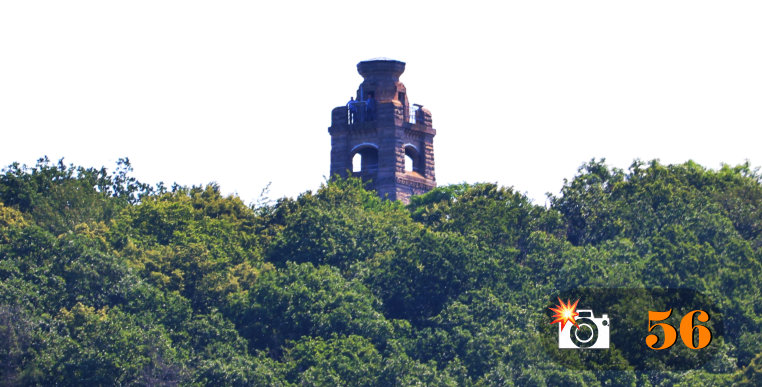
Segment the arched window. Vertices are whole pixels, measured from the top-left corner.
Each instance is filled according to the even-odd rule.
[[[423,171],[421,159],[421,155],[417,148],[411,144],[404,144],[405,160],[405,173],[415,173],[423,175]]]
[[[357,173],[361,172],[361,163],[362,157],[360,153],[358,152],[359,153],[355,153],[352,159],[352,172]]]
[[[357,146],[352,149],[352,158],[353,174],[357,175],[368,176],[376,174],[378,170],[378,148],[375,144],[365,143]]]

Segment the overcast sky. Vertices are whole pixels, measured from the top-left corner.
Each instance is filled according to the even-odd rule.
[[[635,158],[677,163],[692,159],[710,168],[750,161],[754,167],[762,163],[762,1],[589,1],[473,2],[448,5],[441,1],[260,2],[246,1],[97,1],[0,1],[0,166],[17,161],[29,164],[44,155],[76,164],[113,167],[118,157],[129,156],[139,179],[152,183],[204,184],[217,181],[225,193],[238,193],[246,202],[254,202],[269,181],[272,197],[291,196],[317,188],[329,171],[331,109],[347,102],[362,80],[356,70],[357,61],[384,56],[408,63],[402,78],[411,103],[424,104],[433,113],[437,183],[488,182],[511,186],[543,205],[546,191],[555,194],[585,160],[605,157],[611,165],[626,169]]]

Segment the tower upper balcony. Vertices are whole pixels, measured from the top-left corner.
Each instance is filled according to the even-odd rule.
[[[381,126],[385,127],[392,126],[434,134],[435,132],[431,124],[431,113],[421,105],[408,103],[405,85],[398,80],[405,69],[405,63],[397,60],[381,58],[358,62],[357,67],[358,73],[364,78],[355,95],[345,106],[336,107],[332,113],[332,122],[329,133],[353,130],[358,131],[373,130]]]

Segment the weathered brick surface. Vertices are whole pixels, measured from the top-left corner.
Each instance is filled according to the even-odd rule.
[[[365,102],[360,103],[352,123],[346,105],[332,110],[332,123],[328,130],[331,136],[331,159],[330,174],[345,177],[350,174],[361,177],[372,185],[381,197],[408,202],[411,195],[422,194],[436,187],[434,168],[433,138],[437,131],[432,127],[431,112],[422,107],[414,113],[415,123],[411,123],[410,110],[406,88],[398,79],[405,69],[405,63],[392,60],[373,60],[357,63],[358,71],[365,79],[357,90],[356,101],[366,101],[372,94],[375,107],[371,113],[365,111]],[[362,170],[352,174],[352,159],[358,152],[362,157]],[[413,159],[413,171],[405,171],[405,154]]]

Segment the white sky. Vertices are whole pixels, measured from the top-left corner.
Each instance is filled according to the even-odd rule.
[[[762,1],[543,1],[445,4],[441,1],[256,2],[252,1],[97,1],[0,1],[0,166],[17,161],[30,164],[43,155],[77,164],[112,168],[119,157],[130,156],[137,178],[152,183],[204,184],[216,180],[226,193],[237,193],[249,203],[272,181],[271,197],[292,196],[318,186],[329,172],[330,137],[327,132],[332,108],[345,104],[362,80],[355,67],[360,60],[384,56],[408,63],[403,78],[411,102],[429,107],[438,133],[434,143],[438,184],[487,181],[512,186],[543,204],[545,192],[557,193],[583,162],[604,156],[611,165],[626,169],[635,158],[673,163],[692,159],[710,168],[750,161],[753,166],[762,165]]]

